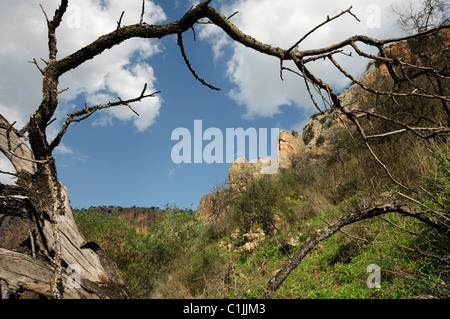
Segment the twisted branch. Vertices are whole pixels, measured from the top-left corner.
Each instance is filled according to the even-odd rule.
[[[132,99],[123,100],[118,96],[118,101],[114,102],[110,102],[106,104],[102,104],[91,107],[87,107],[85,104],[85,108],[67,115],[65,122],[63,124],[61,129],[55,138],[50,144],[50,149],[53,151],[60,143],[62,138],[66,132],[70,124],[74,122],[80,122],[88,118],[97,111],[99,110],[121,105],[126,106],[132,110],[135,114],[139,116],[139,114],[131,107],[131,103],[139,102],[146,98],[153,97],[161,92],[159,91],[149,94],[145,94],[147,88],[147,84],[145,84],[140,96]]]

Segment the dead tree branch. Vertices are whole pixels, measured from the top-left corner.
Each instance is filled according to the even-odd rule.
[[[220,90],[220,88],[215,87],[211,85],[206,82],[201,78],[200,78],[192,67],[189,61],[185,52],[184,47],[182,40],[182,35],[183,34],[179,33],[178,34],[177,42],[179,47],[180,47],[181,53],[186,64],[188,68],[196,79],[202,84],[213,90],[221,91]]]
[[[70,124],[74,122],[80,122],[88,118],[97,111],[103,109],[109,108],[117,106],[126,106],[138,116],[140,115],[131,107],[131,103],[139,102],[146,98],[153,97],[160,93],[160,91],[155,92],[150,94],[145,94],[147,87],[145,83],[144,88],[139,96],[135,98],[126,100],[121,100],[119,96],[118,99],[119,101],[114,102],[110,102],[106,104],[97,105],[92,107],[85,106],[85,108],[67,115],[65,122],[63,124],[61,129],[55,138],[50,144],[50,149],[53,151],[60,143]]]
[[[142,7],[141,11],[140,20],[139,24],[142,25],[143,23],[143,19],[145,12],[145,0],[143,0],[142,3]]]
[[[288,53],[289,52],[293,50],[303,41],[310,35],[318,29],[330,22],[338,18],[347,13],[351,15],[359,22],[360,22],[356,15],[355,15],[351,12],[352,6],[351,7],[332,17],[327,16],[327,18],[325,21],[318,25],[308,32],[299,40],[292,46],[288,49]]]

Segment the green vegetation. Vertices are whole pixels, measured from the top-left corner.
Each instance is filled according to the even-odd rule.
[[[259,225],[265,232],[272,233],[275,228],[275,220],[277,216],[291,220],[294,214],[292,208],[293,203],[286,201],[285,197],[288,196],[288,190],[281,179],[275,178],[271,175],[264,175],[259,178],[252,181],[246,186],[246,191],[240,196],[233,200],[233,205],[232,216],[238,225],[242,226],[245,231],[249,231],[254,224]]]
[[[114,217],[81,211],[75,214],[81,229],[89,240],[95,240],[119,266],[121,273],[134,298],[261,298],[267,283],[302,243],[316,230],[339,217],[366,206],[375,199],[376,184],[385,190],[382,196],[395,196],[396,188],[381,174],[369,183],[363,178],[364,170],[355,174],[356,168],[370,166],[363,157],[368,155],[360,151],[358,156],[348,154],[345,170],[336,171],[334,177],[319,167],[325,163],[332,172],[333,167],[342,165],[341,161],[323,158],[311,166],[299,163],[277,175],[267,175],[251,182],[242,194],[229,199],[232,203],[228,211],[231,217],[221,222],[229,224],[228,229],[239,228],[238,240],[243,241],[243,234],[257,224],[268,234],[254,253],[246,254],[241,250],[231,251],[218,245],[222,241],[230,241],[230,234],[219,237],[214,225],[199,218],[194,211],[168,207],[164,216],[150,227],[147,234],[137,234],[130,224]],[[450,250],[448,241],[431,228],[416,220],[395,214],[353,224],[318,245],[291,274],[277,292],[276,298],[424,298],[449,296],[450,268],[445,259]],[[448,158],[448,153],[437,158],[430,156],[430,171],[423,178],[423,185],[429,185],[429,195],[424,194],[424,202],[432,209],[438,206],[430,196],[441,200],[441,204],[448,203],[449,183],[448,163],[441,158]],[[381,267],[381,289],[369,289],[365,283],[369,274],[365,271],[371,263]],[[297,238],[299,243],[295,248],[287,245],[291,238]],[[310,182],[304,169],[310,169]],[[296,176],[306,176],[302,180]]]
[[[223,275],[224,257],[220,255],[206,235],[206,225],[198,219],[193,211],[174,208],[167,208],[165,214],[148,229],[148,234],[137,234],[132,224],[126,221],[121,221],[117,217],[83,210],[75,212],[75,217],[80,229],[89,240],[94,240],[99,244],[118,266],[122,277],[130,290],[134,298],[156,298],[160,297],[187,298],[200,295],[210,283],[209,278],[213,278],[215,274]]]

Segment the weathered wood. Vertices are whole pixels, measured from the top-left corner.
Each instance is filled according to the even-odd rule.
[[[33,154],[30,148],[25,144],[11,124],[0,114],[0,150],[10,161],[18,173],[22,171],[32,174],[36,171],[36,164],[31,160],[35,160]]]
[[[23,254],[0,248],[0,280],[2,283],[0,286],[2,298],[10,298],[17,297],[27,291],[32,292],[43,298],[51,298],[51,282],[54,270],[48,263]],[[72,299],[75,298],[94,298],[97,296],[82,288],[66,288],[64,291],[64,298]],[[68,278],[67,274],[63,274],[63,281],[67,282]]]
[[[49,264],[41,260],[16,252],[0,248],[0,294],[2,299],[19,297],[28,292],[34,293],[36,298],[52,298],[52,290],[51,281],[53,280],[54,270]],[[69,299],[87,299],[114,298],[114,299],[127,297],[128,293],[124,290],[122,285],[112,282],[106,282],[100,285],[84,277],[82,271],[77,287],[72,279],[73,273],[64,272],[62,275],[62,282],[63,286],[62,293],[62,298]]]

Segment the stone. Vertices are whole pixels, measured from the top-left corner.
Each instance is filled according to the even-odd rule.
[[[295,155],[300,153],[305,149],[305,144],[303,140],[302,135],[293,131],[281,130],[279,134],[279,144],[278,148],[279,152],[278,155],[279,163],[279,167],[284,169],[292,167],[291,157]]]

